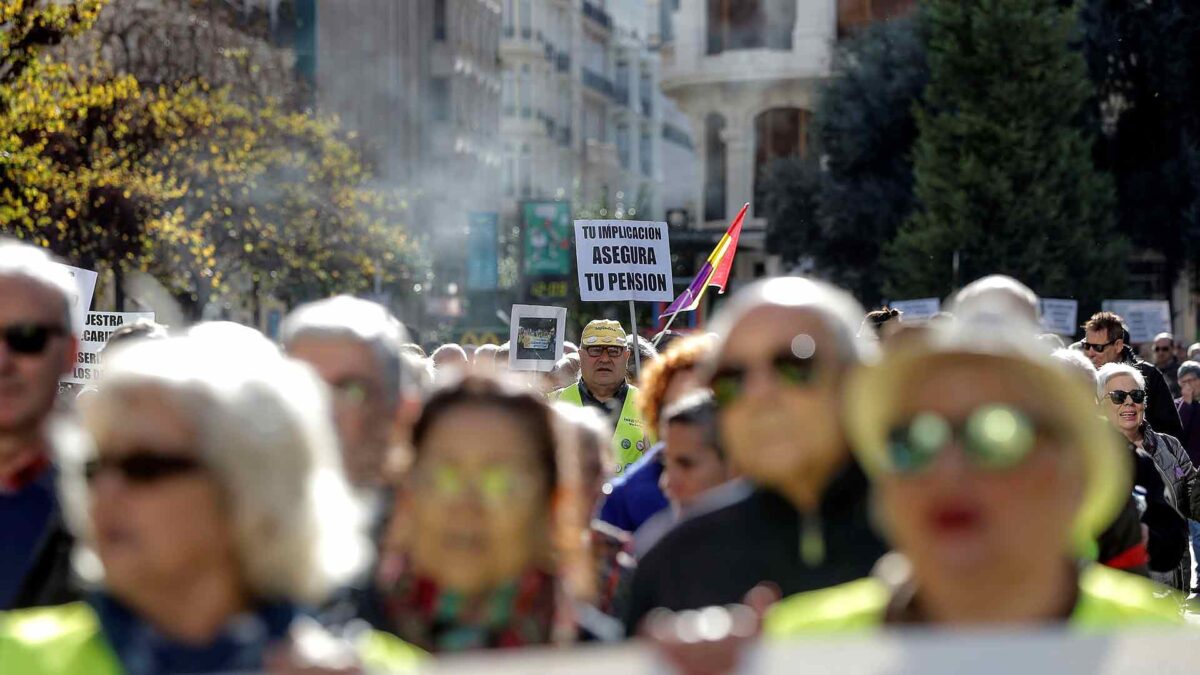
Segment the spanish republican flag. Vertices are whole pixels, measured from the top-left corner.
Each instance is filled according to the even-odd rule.
[[[724,293],[737,247],[744,219],[750,205],[746,203],[739,212],[688,288],[683,291],[659,317],[661,319],[680,312],[695,311],[707,287],[716,286],[720,292]]]

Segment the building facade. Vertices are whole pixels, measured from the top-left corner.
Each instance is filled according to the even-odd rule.
[[[829,75],[835,42],[861,25],[907,11],[914,0],[673,0],[659,0],[660,34],[663,39],[663,91],[674,100],[689,121],[699,166],[684,206],[694,229],[722,231],[745,203],[751,204],[735,266],[735,277],[752,278],[781,272],[777,259],[765,252],[766,221],[756,210],[763,175],[774,160],[806,155],[807,131],[818,88]]]

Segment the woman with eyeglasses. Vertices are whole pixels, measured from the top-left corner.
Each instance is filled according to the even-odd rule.
[[[1135,450],[1143,452],[1151,458],[1166,487],[1165,496],[1168,504],[1186,518],[1194,519],[1192,500],[1197,474],[1186,451],[1175,437],[1155,432],[1145,420],[1148,401],[1144,377],[1139,370],[1126,364],[1113,363],[1102,366],[1098,374],[1098,392],[1102,409],[1109,420]],[[1154,578],[1177,589],[1186,590],[1190,585],[1190,556],[1185,551],[1177,568],[1168,573],[1153,572]]]
[[[77,569],[92,584],[86,602],[0,615],[0,670],[25,675],[64,673],[115,674],[289,672],[296,668],[414,667],[421,653],[389,636],[367,630],[339,636],[318,626],[311,611],[364,564],[369,554],[365,524],[342,474],[323,388],[309,369],[270,351],[267,339],[258,336],[220,344],[189,337],[137,342],[107,357],[103,389],[82,404],[82,421],[94,444],[75,437],[60,443],[60,481],[66,519],[80,542]]]
[[[1156,586],[1148,580],[1082,560],[1093,538],[1108,525],[1130,493],[1128,457],[1094,410],[1092,393],[1035,346],[1036,325],[1018,331],[1010,314],[961,315],[955,327],[933,329],[923,336],[895,346],[878,365],[862,368],[849,380],[845,406],[854,451],[871,477],[875,512],[896,554],[882,561],[874,577],[784,600],[769,611],[765,626],[769,635],[782,636],[920,626],[967,628],[1063,623],[1095,631],[1139,624],[1181,623],[1175,603],[1155,599]]]
[[[398,505],[410,526],[401,545],[408,555],[402,570],[379,590],[380,609],[387,626],[402,639],[436,653],[556,644],[580,638],[576,605],[567,598],[583,598],[592,588],[585,542],[587,516],[582,505],[578,458],[560,450],[561,428],[543,397],[528,389],[477,376],[470,376],[435,393],[427,402],[413,432],[414,460]]]

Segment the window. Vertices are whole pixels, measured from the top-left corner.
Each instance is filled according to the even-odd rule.
[[[806,135],[809,112],[798,108],[778,108],[765,111],[755,118],[755,204],[763,203],[760,187],[765,175],[775,160],[792,157],[803,157],[806,153]]]
[[[705,150],[704,215],[705,221],[722,220],[726,219],[726,150],[724,141],[721,137],[725,124],[723,117],[713,112],[705,120]]]
[[[447,0],[435,0],[433,10],[433,39],[438,42],[445,41],[447,37]]]
[[[616,142],[619,161],[621,166],[626,169],[630,168],[631,160],[630,131],[627,125],[619,125],[616,131]]]
[[[707,0],[707,53],[711,55],[732,50],[764,48],[786,50],[792,49],[792,33],[796,20],[796,0]]]
[[[515,116],[516,113],[517,87],[515,74],[510,70],[506,69],[503,73],[502,78],[502,103],[504,116],[508,117]]]
[[[430,111],[432,119],[436,121],[448,121],[450,118],[450,84],[448,78],[432,78],[430,81]]]
[[[520,108],[520,116],[523,118],[529,118],[532,114],[532,85],[531,70],[529,64],[521,65],[521,70],[518,83],[518,100]]]
[[[528,198],[532,196],[532,166],[530,148],[529,144],[523,144],[517,170],[520,187],[520,196],[523,198]]]
[[[650,177],[653,173],[653,157],[652,136],[649,130],[643,129],[640,136],[640,147],[639,154],[640,166],[642,174]]]
[[[532,38],[532,5],[531,0],[519,0],[518,18],[521,34],[521,38],[527,40]]]

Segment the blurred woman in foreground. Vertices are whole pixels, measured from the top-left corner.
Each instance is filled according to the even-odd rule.
[[[535,391],[473,376],[433,393],[413,431],[414,460],[400,506],[409,518],[410,530],[405,534],[408,559],[401,575],[381,591],[382,612],[391,629],[405,640],[436,653],[572,642],[579,637],[577,609],[567,598],[586,595],[593,583],[585,556],[586,514],[580,503],[581,486],[576,458],[560,450],[560,428],[549,405]]]
[[[323,389],[309,369],[280,357],[262,336],[247,336],[237,350],[193,337],[140,342],[120,349],[106,359],[103,389],[83,405],[83,419],[96,447],[76,439],[60,448],[61,485],[66,518],[82,544],[80,573],[97,584],[87,602],[0,616],[0,647],[5,673],[206,673],[377,666],[392,670],[414,666],[420,652],[382,634],[364,630],[344,641],[321,629],[306,613],[365,564],[369,553],[363,518],[344,480]]]
[[[1127,454],[1094,411],[1092,394],[1037,350],[1033,325],[1022,331],[1011,326],[1021,320],[1001,311],[961,317],[957,325],[898,342],[879,365],[861,368],[851,379],[846,398],[848,425],[857,456],[872,477],[876,515],[898,556],[880,564],[880,578],[870,578],[784,600],[766,616],[768,634],[793,635],[814,631],[863,630],[888,625],[931,624],[961,627],[1065,622],[1076,628],[1102,629],[1133,624],[1169,624],[1181,621],[1173,603],[1154,598],[1156,586],[1147,580],[1079,560],[1079,554],[1112,519],[1131,489]]]

